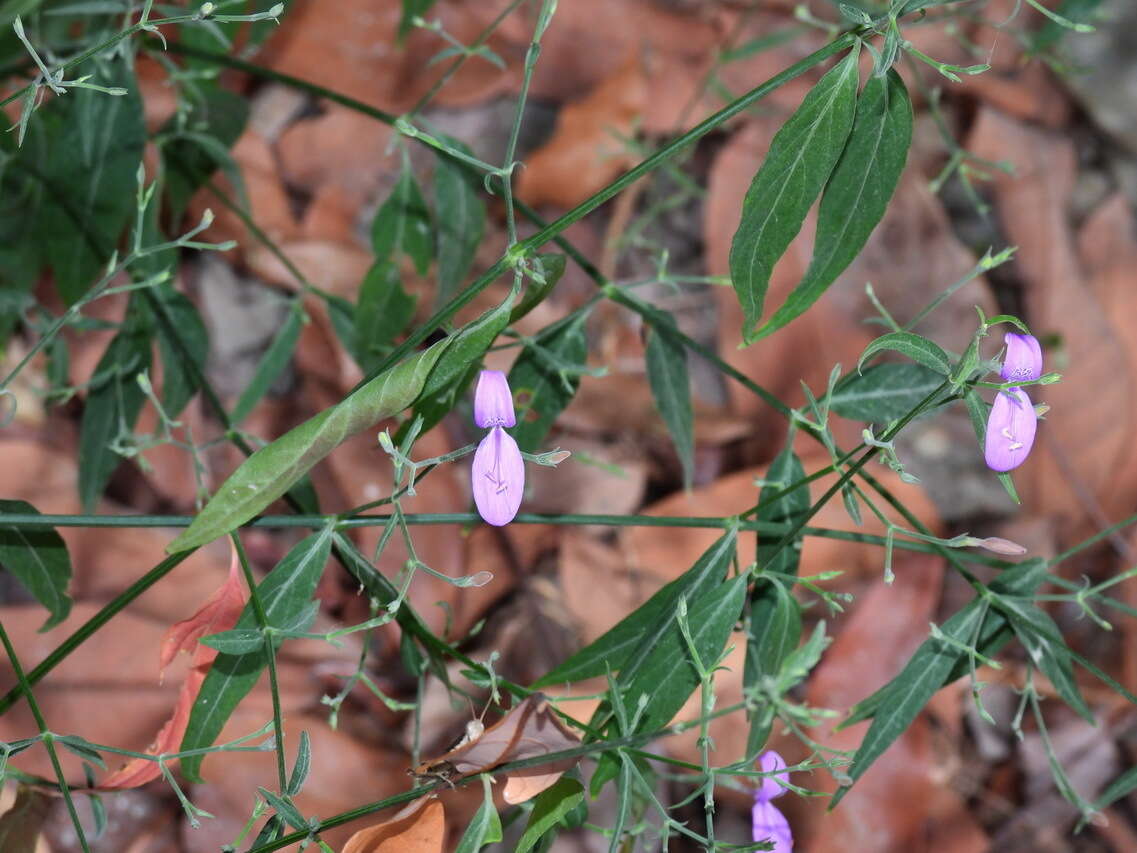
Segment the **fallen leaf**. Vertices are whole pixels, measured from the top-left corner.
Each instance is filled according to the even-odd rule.
[[[439,757],[426,760],[412,770],[415,776],[452,780],[491,770],[502,764],[566,750],[580,744],[579,738],[560,721],[543,694],[534,692],[512,708],[503,718],[476,737],[470,739]],[[519,781],[511,789],[514,796],[521,796],[537,784],[533,780],[537,777],[518,775]],[[545,786],[523,797],[536,796]],[[547,766],[540,775],[553,774]],[[574,758],[557,776],[576,762]]]
[[[442,853],[445,839],[445,811],[441,802],[424,798],[415,801],[390,820],[356,832],[342,849],[342,853]]]
[[[177,752],[188,725],[191,710],[210,667],[219,652],[199,642],[201,637],[230,629],[235,625],[245,605],[244,590],[237,553],[233,551],[228,579],[195,614],[170,628],[162,642],[159,654],[159,668],[162,675],[180,650],[192,653],[191,667],[185,678],[171,717],[159,731],[150,750],[151,755]],[[138,787],[161,777],[161,768],[157,762],[137,757],[104,779],[98,787],[101,791]]]

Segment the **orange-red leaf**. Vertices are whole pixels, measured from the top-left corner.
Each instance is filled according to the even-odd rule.
[[[389,820],[356,832],[343,848],[342,853],[442,853],[445,837],[445,816],[443,804],[436,800],[419,799],[412,803]]]

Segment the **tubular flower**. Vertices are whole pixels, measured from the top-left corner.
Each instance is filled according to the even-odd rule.
[[[1006,382],[1017,381],[1031,381],[1039,379],[1042,373],[1042,355],[1039,341],[1033,336],[1009,332],[1005,334],[1006,354],[1000,373],[1001,378]]]
[[[997,392],[988,420],[985,438],[985,460],[988,467],[997,472],[1010,471],[1022,463],[1030,453],[1037,429],[1037,414],[1027,393],[1019,386]],[[1000,375],[1004,381],[1034,381],[1042,375],[1042,357],[1040,344],[1034,336],[1007,332],[1005,339],[1007,351]]]
[[[752,811],[752,837],[754,841],[771,841],[775,853],[790,853],[793,849],[792,831],[787,820],[777,807],[770,801],[786,791],[780,782],[788,784],[789,772],[784,770],[786,765],[784,760],[776,751],[767,751],[759,759],[759,767],[763,772],[776,774],[762,779],[759,787],[754,793],[754,803]]]
[[[517,442],[502,428],[515,426],[516,420],[512,398],[505,374],[499,371],[483,370],[479,376],[474,398],[474,419],[477,426],[490,429],[480,443],[475,453],[472,468],[472,487],[475,504],[481,517],[491,525],[502,526],[510,522],[517,514],[523,493],[525,480],[524,463]]]

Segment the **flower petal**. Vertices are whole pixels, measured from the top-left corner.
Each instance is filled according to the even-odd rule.
[[[778,752],[770,750],[762,754],[758,760],[759,768],[762,772],[776,774],[761,779],[761,784],[755,795],[767,801],[783,794],[786,789],[778,782],[789,783],[789,772],[784,770],[786,763]]]
[[[752,812],[752,837],[754,841],[769,841],[773,843],[775,853],[790,853],[793,849],[793,838],[791,829],[787,820],[777,807],[765,800],[756,799]]]
[[[475,503],[482,518],[491,525],[502,526],[510,522],[518,512],[523,493],[525,476],[523,459],[516,441],[499,426],[495,426],[482,440],[475,453],[472,468],[472,487]]]
[[[1039,342],[1034,336],[1009,332],[1005,334],[1006,354],[1000,373],[1003,381],[1032,381],[1040,378],[1042,371],[1042,354]]]
[[[1037,426],[1037,414],[1027,394],[1020,388],[1014,387],[998,393],[994,401],[988,421],[985,439],[985,459],[987,466],[998,473],[1014,469],[1024,461],[1032,448]]]
[[[474,398],[474,422],[481,428],[500,426],[511,427],[517,424],[512,397],[506,376],[502,371],[482,370],[479,375]]]

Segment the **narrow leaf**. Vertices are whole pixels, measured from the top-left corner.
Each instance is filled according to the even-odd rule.
[[[485,205],[471,172],[450,158],[439,155],[436,160],[434,180],[435,211],[438,224],[437,231],[438,283],[436,302],[440,305],[446,303],[460,288],[466,277],[483,234],[486,214]],[[443,137],[447,143],[467,154],[471,154],[469,147],[451,137]]]
[[[403,330],[413,317],[417,300],[403,289],[398,268],[394,263],[381,258],[371,267],[360,287],[358,302],[354,315],[354,329],[352,350],[361,368],[370,373],[389,351],[395,337]]]
[[[264,396],[291,360],[300,334],[304,318],[304,314],[301,302],[295,299],[283,323],[259,363],[253,377],[241,395],[231,414],[231,422],[238,426],[251,412]]]
[[[254,686],[267,664],[264,648],[245,654],[218,654],[199,691],[181,746],[182,751],[206,748],[212,745],[237,705]],[[326,527],[298,543],[258,585],[257,590],[269,626],[280,626],[290,623],[308,606],[330,555],[332,528]],[[200,766],[204,756],[196,755],[182,759],[182,771],[189,780],[200,781]],[[245,608],[235,627],[239,629],[252,629],[258,624],[251,601]]]
[[[503,837],[500,819],[493,800],[493,792],[490,786],[490,776],[483,776],[484,796],[483,802],[475,814],[458,844],[455,853],[477,853],[487,844],[501,841]]]
[[[908,332],[892,332],[877,338],[868,345],[860,357],[857,367],[858,372],[862,365],[873,356],[883,351],[890,350],[898,352],[910,359],[944,376],[951,375],[951,360],[941,347],[924,337]]]
[[[417,183],[409,166],[404,165],[391,194],[377,212],[372,224],[372,243],[377,260],[389,260],[397,264],[400,255],[407,255],[413,262],[416,270],[421,275],[426,273],[433,255],[430,215]]]
[[[744,312],[744,342],[749,343],[756,339],[752,330],[761,318],[765,297],[773,267],[800,230],[807,213],[829,178],[844,148],[853,122],[858,82],[857,60],[858,52],[855,48],[821,79],[807,95],[798,109],[773,138],[767,157],[753,180],[744,200],[740,224],[733,238],[729,260],[733,286]]]
[[[846,375],[836,385],[830,399],[830,410],[844,418],[871,423],[883,424],[903,417],[942,383],[942,375],[920,364],[908,363],[884,363],[870,368],[861,373],[854,372]]]
[[[182,411],[198,388],[198,377],[204,375],[209,346],[208,334],[204,323],[194,304],[184,295],[169,287],[157,287],[152,289],[157,305],[147,299],[155,314],[153,325],[157,334],[158,348],[162,363],[162,403],[167,415],[174,418]]]
[[[587,316],[580,315],[568,323],[547,328],[538,334],[515,361],[508,378],[514,397],[517,421],[514,437],[522,451],[537,452],[556,419],[572,400],[579,385],[579,374],[574,369],[583,369],[587,356],[587,341],[584,330]]]
[[[31,595],[49,611],[50,616],[40,630],[45,631],[62,622],[69,614],[73,602],[66,591],[72,575],[72,569],[65,542],[54,529],[42,528],[24,529],[2,523],[5,514],[39,514],[35,507],[23,500],[0,500],[0,566],[10,572]]]
[[[527,825],[515,849],[515,853],[526,853],[534,848],[543,835],[554,827],[571,811],[583,801],[584,797],[583,787],[579,781],[572,779],[563,779],[541,794],[537,799]]]
[[[763,337],[784,326],[811,306],[855,258],[882,217],[903,170],[912,136],[913,112],[906,88],[896,71],[889,71],[886,75],[870,77],[858,99],[854,123],[845,148],[825,188],[820,207],[813,258],[804,276],[777,311],[755,334],[755,338]]]
[[[694,470],[694,446],[693,415],[687,366],[686,348],[674,334],[674,324],[669,321],[652,326],[649,332],[645,356],[647,373],[656,408],[664,420],[676,449],[682,469],[685,488],[690,488]]]
[[[656,592],[651,598],[607,632],[535,682],[534,687],[573,682],[622,670],[634,652],[646,638],[654,643],[676,627],[675,616],[679,599],[685,597],[689,602],[703,598],[706,593],[721,585],[734,554],[737,537],[735,531],[728,531],[705,552],[688,571]]]

